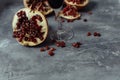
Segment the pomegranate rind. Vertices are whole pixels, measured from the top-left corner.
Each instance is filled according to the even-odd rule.
[[[12,24],[13,32],[18,30],[15,28],[17,27],[16,23],[18,22],[18,18],[17,13],[21,11],[25,11],[26,13],[27,18],[28,17],[29,20],[32,16],[37,15],[41,16],[43,20],[42,22],[37,22],[39,23],[37,24],[42,26],[42,32],[44,32],[43,38],[45,39],[41,40],[38,38],[36,38],[37,42],[35,43],[30,41],[26,41],[22,40],[23,41],[19,42],[19,38],[16,38],[17,42],[22,45],[27,46],[34,46],[38,45],[42,43],[46,40],[48,33],[48,24],[47,20],[43,14],[37,11],[32,12],[34,11],[30,11],[32,10],[28,8],[25,8],[21,9],[17,12],[15,14],[13,18]]]
[[[41,13],[45,14],[43,15],[48,15],[54,11],[49,4],[47,0],[43,0],[45,1],[43,3],[47,5],[49,7],[45,7],[49,9],[47,12],[45,11],[40,10]],[[26,9],[27,8],[31,8],[31,6],[29,7],[27,4],[27,2],[30,0],[23,0],[23,3]],[[42,4],[38,5],[37,6],[36,10],[39,11],[39,10],[38,10],[41,5]],[[42,3],[42,2],[41,1],[41,3]]]
[[[86,6],[88,5],[89,1],[90,0],[86,0],[83,4],[79,4],[71,2],[67,1],[69,0],[64,0],[64,3],[67,5],[76,6],[78,8],[76,9],[81,9]]]

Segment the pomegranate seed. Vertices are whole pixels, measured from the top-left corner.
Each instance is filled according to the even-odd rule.
[[[54,52],[50,50],[49,52],[48,50],[48,53],[50,56],[54,56]]]
[[[18,40],[20,42],[22,42],[22,38],[23,39],[21,36]]]
[[[56,44],[57,47],[65,47],[66,45],[64,41],[57,41]]]
[[[56,46],[59,47],[60,47],[60,43],[56,43]]]
[[[83,45],[79,42],[74,42],[76,43],[72,43],[72,46],[76,48],[79,48],[81,46],[79,45]]]
[[[42,52],[46,50],[44,48],[40,48],[41,53]]]
[[[61,47],[65,47],[66,45],[64,41],[61,42]]]
[[[45,46],[45,49],[48,50],[51,48],[49,46]]]
[[[92,35],[90,31],[89,33],[88,31],[87,36],[91,36]]]
[[[96,32],[94,32],[94,36],[98,36],[98,33]]]

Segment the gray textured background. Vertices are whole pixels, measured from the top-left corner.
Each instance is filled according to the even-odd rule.
[[[50,57],[47,53],[47,52],[40,53],[39,50],[40,46],[36,47],[24,47],[18,44],[15,39],[12,38],[12,29],[11,24],[14,13],[20,9],[21,8],[23,8],[22,1],[23,0],[3,0],[5,1],[0,0],[0,80],[120,80],[120,0],[90,0],[90,3],[86,10],[82,11],[83,14],[82,19],[87,18],[89,22],[83,22],[83,20],[79,20],[69,24],[73,26],[73,29],[75,33],[74,39],[70,40],[70,42],[79,41],[80,41],[84,44],[78,49],[72,48],[69,42],[68,47],[62,49],[60,48],[55,51],[56,55],[54,57]],[[93,36],[89,37],[85,36],[88,31],[94,32],[97,31],[101,33],[102,37],[98,38],[94,38]],[[48,17],[49,27],[50,25],[53,29],[57,27],[53,17]],[[92,10],[93,14],[93,15],[89,16],[91,15],[84,13],[89,10]],[[46,45],[44,44],[49,44],[47,40],[42,46]],[[50,45],[53,46],[54,48],[54,45]]]

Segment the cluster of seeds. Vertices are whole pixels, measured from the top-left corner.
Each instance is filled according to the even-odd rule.
[[[101,34],[99,32],[95,32],[94,31],[93,36],[97,37],[101,37]],[[92,34],[93,33],[89,32],[88,31],[87,36],[92,36]]]
[[[44,32],[42,32],[42,26],[41,26],[37,24],[37,20],[39,20],[41,23],[43,21],[41,17],[42,16],[37,15],[33,16],[29,21],[28,18],[26,15],[25,11],[21,11],[17,13],[18,18],[18,22],[16,24],[16,28],[13,32],[13,36],[14,38],[18,38],[18,41],[21,42],[24,40],[24,41],[28,41],[36,43],[37,42],[37,38],[40,38],[38,39],[43,40],[44,39],[43,34],[44,36]]]
[[[55,55],[54,50],[55,52],[56,48],[47,46],[40,48],[40,52],[48,51],[48,55],[53,56]],[[56,41],[55,43],[56,47],[61,47],[62,48],[66,47],[66,43],[63,41]],[[80,48],[81,45],[83,45],[79,42],[75,42],[70,45],[75,48]]]

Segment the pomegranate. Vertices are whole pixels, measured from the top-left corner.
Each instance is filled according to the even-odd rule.
[[[64,9],[59,12],[59,16],[68,20],[74,20],[80,18],[81,14],[80,16],[80,12],[79,14],[76,8],[77,7],[69,6],[65,6],[67,7],[63,8]]]
[[[47,15],[53,12],[53,10],[50,6],[47,0],[23,0],[24,4],[25,7],[29,8],[34,11],[37,10],[41,12],[45,15]]]
[[[42,43],[43,42],[44,42],[47,36],[48,32],[48,26],[47,21],[45,17],[42,13],[38,12],[39,11],[32,12],[31,9],[27,8],[22,8],[24,9],[19,10],[15,15],[13,19],[13,24],[12,22],[13,30],[13,37],[17,39],[16,40],[22,45],[29,46],[35,46]]]
[[[79,9],[80,9],[86,6],[89,2],[89,0],[65,0],[63,1],[67,4],[66,5],[76,6],[78,10]]]

